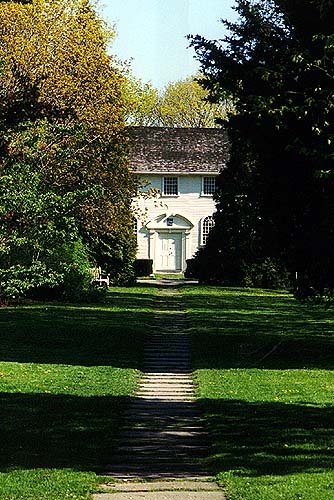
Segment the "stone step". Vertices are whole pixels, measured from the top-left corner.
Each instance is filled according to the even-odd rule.
[[[181,341],[184,339],[190,340],[191,335],[190,333],[185,331],[185,328],[184,330],[183,327],[181,331],[174,332],[170,330],[162,330],[158,332],[160,333],[150,333],[149,335],[149,339],[152,340],[169,338],[174,340],[177,341]],[[158,326],[156,330],[160,330]]]
[[[149,441],[149,445],[147,443],[144,439],[140,439],[136,440],[135,438],[127,440],[123,440],[119,443],[120,447],[114,450],[118,453],[123,447],[127,448],[145,446],[151,446],[153,451],[153,447],[157,447],[156,449],[181,446],[186,447],[202,448],[207,451],[209,450],[205,440],[201,438],[198,439],[193,437],[185,439],[184,438],[180,439],[153,439]]]
[[[153,376],[153,378],[149,378],[142,380],[139,386],[140,387],[151,387],[154,389],[158,387],[163,387],[161,388],[169,387],[177,389],[178,387],[193,390],[195,387],[194,383],[190,380],[180,380],[178,381],[174,380],[174,381],[169,378],[164,379],[160,378],[156,378],[156,380]]]
[[[194,408],[194,404],[197,400],[193,393],[188,393],[180,394],[182,393],[166,394],[158,394],[155,392],[151,394],[147,392],[144,392],[136,397],[128,407],[128,408],[137,408],[145,406],[149,409],[153,409],[157,407],[168,410],[170,408],[180,409],[185,408]]]
[[[118,448],[117,452],[121,454],[125,452],[132,453],[138,453],[138,458],[140,458],[144,452],[144,454],[148,453],[152,454],[152,452],[162,454],[172,454],[181,452],[189,456],[189,452],[193,456],[200,456],[196,453],[202,454],[204,451],[206,455],[209,449],[205,446],[195,445],[185,445],[177,444],[169,446],[163,446],[162,444],[148,445],[129,445],[124,445]]]
[[[140,433],[134,433],[128,432],[120,434],[118,441],[116,442],[118,446],[143,445],[143,446],[149,443],[149,445],[175,445],[192,446],[193,444],[207,446],[207,434],[194,431],[188,432],[186,436],[184,430],[181,435],[177,434],[178,435],[173,434],[155,435],[156,433],[144,430]]]
[[[162,372],[156,371],[152,373],[153,372],[147,372],[146,371],[145,376],[150,377],[154,376],[155,377],[173,377],[175,380],[182,379],[192,380],[191,372],[189,371],[186,372],[182,371],[176,370],[172,372]]]
[[[193,430],[188,430],[182,429],[180,430],[163,430],[159,431],[149,430],[143,430],[139,432],[134,431],[122,432],[123,438],[129,437],[134,438],[139,435],[142,439],[148,439],[156,438],[154,439],[163,438],[197,438],[201,436],[203,437],[208,435],[207,432],[198,430],[197,431]]]
[[[187,348],[184,346],[181,347],[177,346],[173,346],[173,348],[168,348],[162,345],[160,345],[155,348],[146,349],[145,351],[145,355],[150,355],[152,354],[162,356],[160,355],[171,356],[169,357],[176,356],[185,355],[189,356],[189,352]]]
[[[199,468],[198,461],[205,457],[195,457],[193,460],[187,453],[174,454],[170,454],[167,456],[161,456],[154,453],[150,455],[136,454],[138,456],[133,456],[133,453],[126,454],[114,455],[113,454],[112,461],[115,466],[118,464],[126,464],[128,468],[140,466],[143,470],[144,466],[148,470],[154,470],[163,468],[164,471],[166,468],[182,470],[188,468]]]
[[[154,368],[159,369],[159,371],[178,370],[186,370],[184,369],[190,370],[190,366],[188,361],[173,361],[175,360],[169,361],[159,361],[155,359],[151,359],[153,360],[145,360],[144,363],[144,367],[148,370]]]
[[[190,367],[190,358],[188,359],[183,357],[177,358],[165,358],[149,357],[144,359],[143,365],[146,366],[151,365],[149,364],[154,364],[159,367],[168,366],[174,366],[176,372],[179,368],[184,370],[184,366]],[[160,371],[164,372],[163,368],[162,367]]]
[[[141,381],[141,384],[170,384],[175,385],[180,384],[184,385],[195,386],[195,385],[190,375],[175,377],[168,374],[164,374],[166,376],[150,374],[152,375],[145,375]]]
[[[157,473],[159,472],[163,474],[165,473],[174,474],[180,473],[185,475],[191,473],[195,475],[200,477],[201,474],[207,476],[209,475],[205,469],[197,463],[184,461],[180,463],[170,462],[156,463],[158,462],[147,464],[129,464],[121,461],[114,464],[110,464],[105,467],[105,471],[113,475],[113,472],[128,472],[137,473],[145,475],[149,475],[152,473]]]
[[[128,408],[136,408],[146,406],[151,409],[155,408],[159,406],[167,411],[169,409],[182,409],[189,408],[194,409],[196,401],[196,399],[188,402],[186,401],[182,402],[182,401],[178,402],[168,401],[161,400],[159,403],[159,400],[153,401],[149,398],[145,398],[145,396],[137,397],[131,400],[131,404],[129,404]]]
[[[124,446],[117,450],[117,455],[113,455],[113,459],[118,456],[126,456],[130,456],[129,460],[132,459],[136,462],[142,462],[142,459],[146,459],[150,458],[152,460],[161,459],[165,460],[169,457],[170,459],[179,458],[193,459],[203,457],[207,455],[208,451],[206,447],[194,446],[191,448],[182,448],[175,446],[158,447],[134,446]]]
[[[166,395],[172,395],[174,394],[179,396],[182,395],[195,395],[194,388],[190,386],[186,387],[181,387],[177,386],[174,388],[170,385],[169,385],[162,388],[160,386],[154,387],[151,386],[147,387],[144,386],[139,388],[136,394],[136,398],[138,394],[139,395],[143,395],[151,393],[152,394],[157,395],[161,394],[161,395],[165,394]]]
[[[143,500],[212,500],[225,500],[224,492],[218,491],[204,491],[206,492],[198,491],[183,491],[185,492],[177,491],[166,491],[162,492],[142,492],[138,495]],[[127,492],[122,492],[114,493],[109,493],[96,494],[93,496],[93,500],[128,500],[136,498]]]
[[[146,397],[151,400],[151,396],[156,397],[163,399],[169,396],[174,396],[179,398],[184,397],[186,398],[191,397],[195,399],[195,393],[192,387],[187,389],[185,388],[179,388],[171,389],[167,388],[160,390],[151,387],[149,388],[141,388],[137,391],[135,400],[132,400],[133,402],[140,399],[141,400]]]
[[[163,379],[154,379],[156,380],[149,378],[151,379],[143,379],[140,384],[139,387],[151,387],[155,388],[159,387],[163,389],[169,387],[177,389],[178,388],[192,389],[194,386],[193,382],[191,380],[179,381],[174,380],[170,379],[165,380]]]
[[[212,478],[207,471],[198,471],[186,472],[182,471],[180,472],[174,471],[174,474],[168,471],[164,472],[165,471],[151,472],[141,473],[137,471],[120,472],[116,470],[112,472],[106,471],[101,471],[101,474],[108,477],[109,476],[118,481],[132,481],[139,480],[143,481],[148,480],[146,481],[166,480],[171,481],[184,479],[197,481],[201,479],[206,480],[212,480]],[[149,500],[158,500],[155,491],[153,497]],[[106,498],[98,499],[94,498],[93,500],[109,500]],[[182,492],[182,497],[181,495],[180,500],[184,500],[183,496],[185,492]],[[115,493],[112,493],[113,496],[111,500],[118,500],[114,497]],[[128,500],[125,496],[125,500]],[[193,500],[190,496],[190,500]],[[165,495],[164,491],[162,494]]]
[[[139,387],[152,387],[156,389],[157,387],[161,387],[163,389],[168,387],[177,389],[178,388],[192,389],[194,386],[193,382],[190,380],[173,380],[169,378],[164,380],[158,379],[154,380],[150,379],[141,380]]]
[[[162,335],[150,334],[148,341],[146,342],[144,347],[149,347],[155,344],[156,343],[163,343],[169,345],[190,345],[191,339],[190,334],[182,333],[178,332],[177,334],[168,334],[166,333]]]
[[[172,349],[168,349],[163,346],[157,346],[156,348],[152,349],[152,348],[145,350],[145,355],[155,355],[162,356],[160,355],[171,356],[176,356],[185,355],[189,356],[189,352],[187,348],[185,347],[179,348],[181,347],[175,347]]]
[[[216,482],[210,481],[211,482],[197,481],[154,481],[145,483],[132,481],[131,482],[125,481],[127,482],[108,483],[102,486],[109,490],[133,492],[141,493],[151,491],[157,492],[158,491],[221,491]]]
[[[190,358],[189,354],[184,353],[167,355],[163,352],[156,354],[158,353],[146,354],[144,362],[153,359],[159,361],[159,362],[167,360],[169,362],[183,360],[187,360],[189,362]]]
[[[194,418],[197,416],[199,419],[199,414],[195,414],[187,410],[179,412],[178,410],[170,410],[166,412],[162,409],[158,409],[153,411],[150,409],[142,409],[134,410],[128,409],[125,414],[128,422],[137,422],[139,423],[144,422],[144,418],[147,422],[151,421],[148,419],[160,419],[160,421],[166,423],[166,421],[177,421],[178,417],[182,424],[182,419],[187,418]]]
[[[145,438],[157,437],[155,438],[169,437],[170,434],[166,435],[166,432],[174,432],[175,437],[175,432],[182,433],[181,436],[196,434],[207,435],[207,431],[202,427],[201,417],[182,418],[175,426],[173,424],[166,426],[164,422],[163,425],[156,425],[155,421],[153,425],[147,425],[147,423],[138,423],[135,427],[132,423],[128,425],[126,423],[122,428],[122,436],[128,435],[141,436]]]

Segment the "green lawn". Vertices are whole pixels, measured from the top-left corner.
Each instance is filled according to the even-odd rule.
[[[193,357],[199,396],[207,425],[212,434],[213,448],[208,464],[226,488],[228,500],[334,500],[334,449],[334,329],[333,310],[320,306],[300,305],[288,293],[195,286],[178,289],[176,296],[163,296],[163,309],[176,306],[182,298],[188,316],[187,324],[193,335]],[[156,288],[145,287],[111,289],[106,304],[90,306],[55,304],[39,304],[0,309],[1,385],[0,425],[1,453],[0,500],[87,500],[100,480],[95,473],[103,471],[111,456],[122,418],[124,406],[135,389],[141,366],[143,341],[152,324],[152,309],[156,303]],[[162,310],[160,321],[164,322]]]
[[[98,481],[95,472],[103,471],[110,458],[122,416],[124,405],[135,389],[141,365],[143,340],[150,320],[155,291],[151,288],[137,287],[128,290],[117,288],[110,291],[107,303],[101,306],[82,306],[58,304],[42,304],[0,309],[0,343],[1,347],[0,378],[1,399],[0,406],[0,431],[1,451],[0,500],[43,499],[53,500],[86,499]]]
[[[333,310],[318,306],[301,305],[285,292],[196,287],[184,289],[183,295],[193,336],[193,353],[198,387],[197,392],[204,410],[206,423],[212,433],[213,447],[210,465],[226,488],[228,500],[332,500],[334,496],[334,325]]]

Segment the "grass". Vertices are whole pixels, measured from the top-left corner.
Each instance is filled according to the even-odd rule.
[[[149,325],[155,290],[138,287],[127,290],[119,288],[111,290],[106,304],[90,306],[55,304],[32,304],[25,306],[0,309],[0,339],[1,351],[0,374],[0,417],[1,421],[0,436],[2,451],[0,458],[0,500],[46,499],[50,500],[87,499],[99,481],[95,473],[103,470],[110,459],[121,422],[124,406],[135,389],[141,365],[144,336]]]
[[[213,442],[209,466],[226,488],[228,500],[332,500],[334,496],[333,450],[334,410],[334,330],[333,309],[299,304],[286,292],[193,286],[180,288],[176,296],[163,295],[160,322],[164,322],[165,311],[183,301],[193,339],[193,358],[198,394]],[[0,458],[0,500],[87,500],[102,480],[95,474],[103,471],[110,459],[122,420],[124,406],[135,389],[140,371],[144,338],[152,323],[152,310],[157,304],[155,287],[141,286],[128,289],[116,288],[110,291],[107,303],[102,305],[36,304],[0,309],[0,404],[2,454]]]
[[[212,470],[227,489],[228,500],[307,500],[311,499],[325,500],[334,499],[333,447],[334,413],[334,327],[333,310],[298,303],[288,294],[280,291],[248,290],[195,287],[183,289],[183,296],[193,334],[193,353],[197,384],[197,393],[204,411],[206,423],[213,436],[213,451],[209,461]]]

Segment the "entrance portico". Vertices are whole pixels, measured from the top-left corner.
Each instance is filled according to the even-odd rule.
[[[149,258],[153,260],[153,272],[167,272],[171,273],[184,272],[186,268],[186,259],[189,258],[189,235],[194,225],[188,219],[178,214],[162,214],[157,217],[146,224],[146,230],[148,231],[149,243]]]

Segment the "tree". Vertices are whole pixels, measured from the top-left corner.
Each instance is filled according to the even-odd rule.
[[[50,268],[50,254],[58,258],[57,269],[64,267],[61,253],[55,251],[58,230],[67,249],[77,253],[78,245],[83,245],[92,264],[105,265],[117,281],[127,278],[135,252],[135,243],[132,234],[131,200],[136,187],[127,166],[127,140],[124,123],[125,102],[124,97],[124,77],[107,52],[107,45],[114,35],[96,15],[88,0],[57,0],[50,2],[43,0],[34,0],[31,4],[23,5],[12,2],[0,4],[0,21],[5,28],[0,37],[0,58],[2,62],[0,78],[0,126],[3,132],[0,182],[4,199],[22,200],[25,188],[29,195],[30,205],[16,205],[12,218],[8,203],[0,203],[0,239],[11,243],[0,250],[0,262],[4,274],[13,265],[27,269]],[[40,223],[40,206],[44,206],[46,223]],[[17,252],[17,241],[22,237],[26,248]],[[22,175],[27,182],[14,183],[14,179]],[[31,241],[37,233],[39,238],[34,249]],[[35,279],[42,285],[43,274]],[[30,177],[35,180],[32,186],[28,181]],[[54,200],[50,206],[44,200]]]
[[[228,97],[224,102],[217,104],[211,103],[208,99],[208,92],[200,84],[196,77],[190,77],[183,80],[168,84],[165,88],[160,98],[158,109],[159,122],[162,126],[173,127],[218,127],[217,119],[226,118],[226,111],[231,108]]]
[[[219,127],[218,119],[226,118],[228,111],[232,112],[232,105],[229,97],[220,104],[211,103],[208,98],[208,91],[203,88],[200,84],[200,75],[168,84],[160,94],[154,89],[150,83],[145,83],[128,75],[126,83],[127,109],[127,124],[135,126],[152,126],[175,127]]]
[[[154,88],[150,82],[145,83],[141,80],[134,77],[128,72],[125,82],[126,117],[126,123],[130,126],[159,126],[159,117],[157,112],[159,105],[159,97],[157,89]]]
[[[231,156],[227,169],[221,174],[217,205],[216,227],[207,248],[199,258],[213,262],[207,278],[214,278],[217,268],[221,269],[219,280],[225,280],[227,268],[234,271],[227,281],[242,282],[251,266],[259,266],[270,259],[276,270],[279,262],[292,273],[298,272],[307,283],[321,292],[326,288],[333,288],[334,209],[332,193],[333,181],[333,103],[332,91],[334,71],[333,58],[333,2],[300,0],[296,2],[281,0],[238,0],[236,9],[240,17],[236,23],[224,22],[230,33],[221,42],[209,41],[199,36],[192,38],[191,44],[195,47],[206,79],[205,85],[212,99],[219,102],[228,95],[234,96],[235,113],[225,125],[229,132],[231,147]]]

